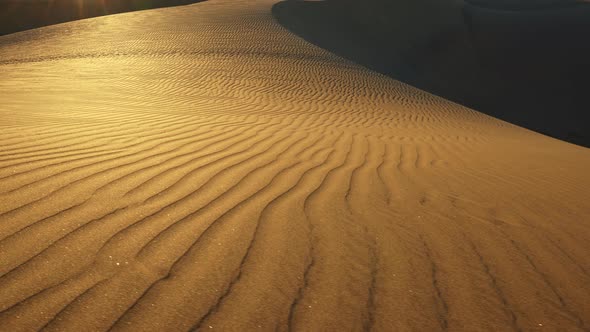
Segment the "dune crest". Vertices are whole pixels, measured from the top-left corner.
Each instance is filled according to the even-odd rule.
[[[530,330],[542,327],[551,330],[586,331],[590,326],[590,190],[590,151],[503,122],[366,69],[300,39],[273,20],[270,0],[246,1],[213,0],[189,6],[122,14],[68,23],[0,37],[0,329],[13,331],[176,330],[454,330]]]
[[[273,5],[272,13],[279,23],[293,33],[318,46],[387,76],[502,120],[575,144],[590,147],[590,115],[586,110],[590,108],[590,100],[586,96],[587,79],[590,75],[590,47],[584,41],[590,33],[590,3],[568,6],[569,0],[548,1],[545,6],[543,1],[482,0],[476,1],[450,0],[328,0],[324,1],[282,1]],[[503,7],[510,4],[527,6],[519,10]]]

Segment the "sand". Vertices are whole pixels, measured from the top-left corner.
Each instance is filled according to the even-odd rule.
[[[202,0],[0,0],[0,36],[25,30],[61,23],[88,18],[126,12],[156,8],[190,4],[201,1]]]
[[[276,3],[272,9],[273,15],[281,25],[311,43],[387,76],[502,120],[575,144],[590,147],[590,101],[587,97],[588,78],[590,74],[590,46],[586,41],[590,31],[590,3],[568,6],[568,0],[558,0],[548,10],[541,0],[480,0],[475,3],[452,0],[328,0],[324,1],[285,1]],[[515,10],[501,5],[507,3],[529,5],[535,3],[538,7]],[[499,8],[487,8],[493,4]]]
[[[67,23],[0,37],[0,331],[153,331],[178,330],[420,331],[589,330],[590,322],[590,150],[529,131],[417,89],[339,57],[300,38],[278,24],[270,12],[275,0],[245,1],[214,0],[193,5],[121,14]]]

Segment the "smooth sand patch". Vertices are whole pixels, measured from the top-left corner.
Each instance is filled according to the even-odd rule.
[[[157,8],[190,4],[201,1],[202,0],[91,0],[0,0],[0,35],[4,35],[30,29],[77,20],[106,15]]]

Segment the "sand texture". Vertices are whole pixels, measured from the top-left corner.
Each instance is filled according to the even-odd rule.
[[[301,39],[277,23],[270,10],[276,0],[245,1],[215,0],[192,5],[121,14],[67,23],[0,37],[0,331],[177,331],[196,330],[251,331],[441,331],[588,331],[590,323],[590,150],[529,131],[459,105],[364,68]]]
[[[119,13],[156,8],[190,4],[201,1],[202,0],[0,0],[0,35],[4,35],[30,29],[76,20]]]
[[[328,0],[324,1],[281,1],[272,7],[273,15],[282,26],[309,42],[344,58],[397,80],[491,116],[567,142],[590,147],[590,101],[588,97],[590,70],[590,43],[586,42],[590,33],[590,3],[567,6],[567,0],[558,0],[557,7],[546,8],[541,0],[505,0],[511,3],[536,4],[540,7],[516,10],[502,7],[502,0],[479,0],[486,3],[463,2],[459,0]],[[485,4],[498,6],[489,9]]]

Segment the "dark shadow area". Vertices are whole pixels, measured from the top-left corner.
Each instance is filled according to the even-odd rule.
[[[125,12],[165,7],[184,5],[195,3],[204,0],[0,0],[0,36],[12,33],[44,26],[93,17]]]
[[[585,0],[463,0],[467,3],[476,6],[490,9],[503,10],[529,10],[552,9],[577,6]]]
[[[458,0],[328,0],[324,1],[286,1],[278,3],[273,7],[273,16],[283,26],[306,40],[332,52],[388,76],[490,115],[541,133],[590,148],[590,95],[588,79],[590,72],[590,5],[567,0],[547,0],[536,2],[524,0],[473,0],[468,3]]]

